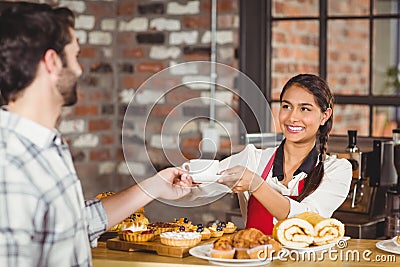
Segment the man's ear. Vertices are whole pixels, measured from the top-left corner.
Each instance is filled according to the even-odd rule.
[[[62,63],[60,58],[56,52],[52,49],[48,49],[45,53],[43,59],[47,72],[52,74],[53,73],[58,74],[60,70],[62,67]]]

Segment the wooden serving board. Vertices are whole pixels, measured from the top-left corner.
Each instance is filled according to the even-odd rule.
[[[108,239],[107,242],[107,249],[126,251],[153,251],[162,256],[178,257],[181,258],[189,256],[189,251],[191,247],[177,247],[169,246],[162,244],[159,237],[153,241],[143,242],[130,242],[121,240],[117,237],[118,238]],[[201,241],[198,245],[201,245],[211,243],[218,238],[209,238],[211,239]]]

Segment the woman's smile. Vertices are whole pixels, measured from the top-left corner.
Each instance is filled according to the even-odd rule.
[[[300,126],[286,125],[285,126],[286,128],[289,133],[295,133],[293,134],[298,133],[304,131],[305,128]]]

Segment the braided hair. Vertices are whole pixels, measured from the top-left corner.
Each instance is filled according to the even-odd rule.
[[[282,102],[282,98],[287,89],[294,85],[307,89],[311,93],[312,93],[316,102],[320,108],[321,112],[325,112],[328,108],[332,108],[332,114],[328,120],[324,124],[319,127],[317,134],[318,146],[319,154],[318,163],[314,170],[310,173],[305,181],[303,189],[297,199],[299,202],[312,193],[320,184],[324,173],[324,162],[326,155],[328,138],[333,124],[333,97],[328,85],[325,80],[324,80],[318,76],[311,74],[299,74],[299,75],[292,77],[284,86],[280,95],[280,102]]]

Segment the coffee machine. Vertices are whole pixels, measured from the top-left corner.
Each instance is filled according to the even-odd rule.
[[[330,153],[331,155],[335,155],[339,158],[345,158],[349,160],[352,165],[353,171],[353,177],[350,190],[348,196],[344,202],[332,216],[344,222],[346,229],[346,234],[354,238],[366,238],[375,239],[385,236],[385,220],[386,214],[385,209],[386,195],[396,177],[393,161],[393,141],[373,140],[373,151],[363,152],[358,151],[354,152]]]
[[[387,191],[386,196],[386,207],[385,205],[386,211],[386,237],[391,237],[395,236],[400,235],[400,129],[393,129],[393,152],[394,156],[393,161],[396,172],[397,182]]]

